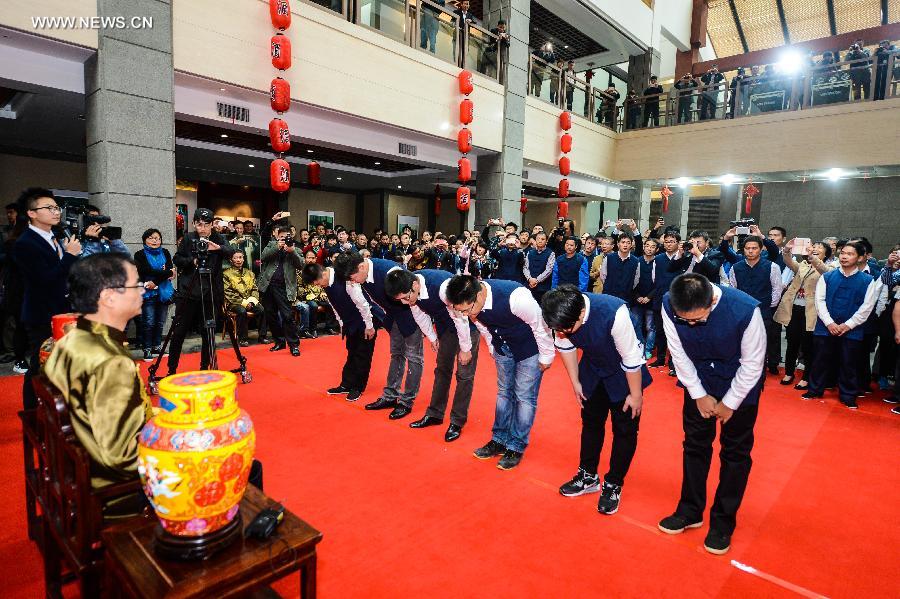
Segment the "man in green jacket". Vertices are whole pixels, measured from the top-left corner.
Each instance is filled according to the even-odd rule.
[[[261,258],[262,262],[258,285],[269,326],[276,341],[269,351],[279,351],[289,345],[292,356],[299,356],[299,333],[293,317],[291,305],[296,301],[297,281],[296,271],[304,266],[304,260],[300,249],[296,247],[288,226],[278,226],[275,237],[262,251]]]
[[[265,311],[261,304],[259,291],[254,273],[246,266],[244,252],[237,248],[231,258],[231,267],[223,270],[224,292],[226,310],[234,314],[236,318],[236,333],[240,344],[243,348],[248,345],[248,312],[258,317],[259,327],[259,343],[265,343],[266,327]]]

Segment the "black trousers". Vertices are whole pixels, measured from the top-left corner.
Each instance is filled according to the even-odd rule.
[[[766,333],[767,342],[766,353],[766,364],[768,368],[778,368],[781,361],[781,332],[782,328],[780,324],[774,321],[771,315],[764,317],[764,322]]]
[[[239,340],[246,340],[248,336],[248,325],[249,317],[246,308],[240,305],[236,305],[229,308],[235,315],[236,327],[236,335]],[[264,308],[261,304],[257,304],[251,312],[258,318],[258,329],[260,338],[265,337],[267,329],[267,321]]]
[[[893,376],[897,359],[897,347],[894,341],[894,329],[892,321],[893,301],[887,307],[880,317],[878,322],[879,330],[879,336],[877,358],[878,367],[877,374],[880,377],[884,377]]]
[[[581,412],[582,424],[580,455],[580,467],[590,474],[596,474],[605,436],[605,426],[607,417],[611,415],[613,438],[609,469],[604,478],[609,484],[622,485],[636,451],[640,417],[632,419],[631,409],[623,413],[623,402],[611,403],[604,386],[599,383],[596,389],[583,405]]]
[[[662,318],[662,308],[661,307],[654,307],[654,316],[656,335],[655,341],[656,353],[656,361],[661,361],[665,362],[667,349],[667,340]],[[668,364],[671,369],[673,366],[671,356],[669,356]]]
[[[32,378],[40,374],[40,364],[39,353],[41,344],[52,335],[52,328],[50,322],[45,323],[25,325],[25,329],[27,341],[27,346],[26,355],[29,362],[29,367],[24,377],[23,386],[23,409],[32,409],[37,407],[37,398],[32,385]]]
[[[176,303],[175,313],[172,328],[168,362],[168,372],[173,373],[177,371],[184,340],[189,332],[195,330],[196,321],[203,319],[203,308],[200,299],[180,298]],[[209,368],[211,351],[208,337],[205,328],[205,323],[201,323],[201,357],[200,370]],[[223,305],[221,299],[215,297],[211,300],[206,300],[207,319],[216,319],[218,309],[214,307]]]
[[[733,534],[736,524],[736,514],[742,501],[752,465],[751,451],[754,443],[754,427],[758,412],[758,405],[748,405],[744,402],[732,415],[728,422],[721,426],[720,441],[720,467],[719,480],[710,514],[710,529],[729,536]],[[676,513],[691,522],[701,521],[706,504],[706,490],[718,420],[714,418],[704,419],[697,408],[696,403],[685,390],[683,412],[683,427],[685,435],[683,446],[683,478],[681,494]]]
[[[829,373],[832,363],[837,362],[838,366],[838,374],[837,379],[840,400],[845,404],[854,402],[858,393],[858,354],[861,350],[862,341],[854,340],[844,337],[814,335],[814,358],[812,371],[809,384],[809,391],[816,394],[822,394],[830,381]]]
[[[804,369],[802,380],[809,381],[813,360],[813,333],[806,330],[805,306],[793,305],[791,319],[786,329],[786,335],[787,345],[785,355],[785,375],[791,376],[795,374],[798,357],[802,352],[804,363]]]
[[[644,114],[643,126],[647,127],[651,120],[655,126],[659,127],[659,107],[658,103],[647,104]]]
[[[691,122],[692,102],[688,101],[679,101],[678,108],[678,123]]]
[[[878,342],[879,336],[877,332],[864,333],[864,337],[859,349],[857,357],[857,366],[858,370],[857,377],[857,382],[860,392],[870,389],[872,381],[871,355],[875,348]]]
[[[472,345],[470,362],[465,366],[458,364],[459,341],[455,328],[451,327],[440,337],[434,374],[434,383],[429,406],[425,414],[440,419],[444,418],[450,394],[450,387],[453,377],[454,366],[456,366],[456,385],[451,412],[451,423],[461,427],[466,424],[468,412],[474,386],[474,378],[476,370],[480,343],[480,334],[477,329],[470,327]]]
[[[276,342],[285,343],[292,347],[299,345],[299,335],[297,325],[293,317],[292,306],[287,296],[285,286],[271,283],[262,295],[262,303],[268,319],[268,325]]]
[[[377,328],[376,335],[370,340],[365,339],[364,330],[346,337],[347,358],[343,368],[340,386],[353,390],[364,391],[368,383],[377,335]]]

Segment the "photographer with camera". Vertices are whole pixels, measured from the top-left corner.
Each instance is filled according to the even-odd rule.
[[[719,251],[710,249],[709,244],[709,236],[707,232],[697,230],[690,233],[689,240],[682,243],[674,257],[670,261],[668,271],[680,274],[694,272],[702,275],[711,281],[718,282],[722,280],[720,273],[723,259]]]
[[[699,120],[715,119],[720,90],[719,87],[720,83],[725,80],[725,76],[720,73],[717,65],[713,65],[701,78],[702,93],[700,97],[699,116]]]
[[[691,121],[694,104],[694,91],[698,86],[697,82],[690,73],[686,73],[673,85],[678,91],[678,117],[677,121],[679,124]]]
[[[871,63],[869,50],[863,47],[863,40],[856,40],[850,47],[844,58],[847,61],[855,61],[850,66],[850,78],[852,86],[854,100],[861,100],[864,93],[865,99],[871,99]]]
[[[892,78],[888,73],[888,64],[891,53],[896,52],[896,48],[891,44],[889,40],[881,40],[875,53],[876,65],[875,100],[884,100],[888,83]],[[898,71],[898,66],[896,66],[897,59],[895,57],[895,65],[893,69],[894,74]]]
[[[222,273],[224,262],[230,261],[234,249],[222,235],[212,231],[213,213],[209,208],[198,208],[193,215],[194,231],[186,233],[179,245],[173,260],[178,274],[178,287],[175,312],[172,327],[170,352],[168,360],[168,375],[174,374],[177,370],[184,340],[188,332],[193,329],[195,319],[200,315],[213,324],[223,303],[224,293]],[[212,345],[214,336],[203,330],[200,370],[209,368],[211,354],[215,349]],[[209,272],[209,279],[202,276]]]
[[[262,295],[262,301],[275,342],[270,351],[279,351],[288,346],[293,357],[300,356],[299,343],[299,333],[292,312],[292,305],[296,301],[297,287],[296,271],[304,266],[304,259],[290,232],[290,226],[280,225],[275,230],[275,237],[261,252],[262,265],[258,283],[258,287]]]
[[[98,253],[119,253],[131,257],[131,253],[121,238],[121,228],[107,226],[111,219],[101,214],[99,208],[88,204],[86,214],[81,221],[84,226],[81,232],[82,251],[81,258]]]

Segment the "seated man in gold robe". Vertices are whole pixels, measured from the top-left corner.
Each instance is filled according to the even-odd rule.
[[[125,346],[127,322],[141,312],[143,285],[139,283],[137,270],[133,262],[125,255],[110,253],[89,256],[73,265],[69,274],[69,298],[74,310],[81,314],[76,327],[57,342],[44,368],[44,375],[66,398],[75,435],[92,458],[92,487],[98,488],[111,484],[137,478],[138,435],[151,413],[151,405],[146,395],[136,365]],[[108,516],[138,513],[143,503],[143,497],[137,494],[133,501],[117,502],[115,508],[108,506]]]

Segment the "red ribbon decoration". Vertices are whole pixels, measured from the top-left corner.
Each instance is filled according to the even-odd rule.
[[[744,187],[745,201],[745,209],[744,211],[746,215],[750,214],[752,210],[752,205],[753,199],[760,191],[757,187],[753,185],[752,180]]]
[[[675,193],[665,184],[661,191],[661,195],[663,199],[662,208],[662,213],[667,213],[669,208],[669,197]]]

